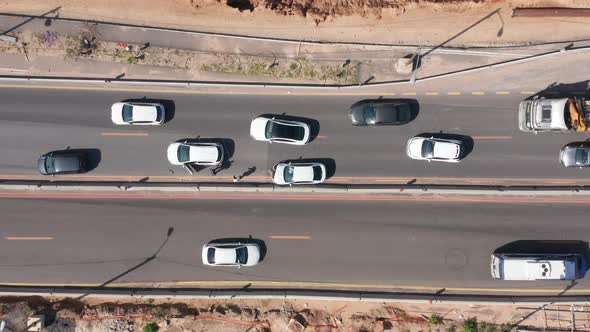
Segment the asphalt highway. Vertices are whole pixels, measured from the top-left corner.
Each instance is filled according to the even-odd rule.
[[[489,270],[490,254],[499,247],[516,240],[587,240],[590,236],[586,204],[546,204],[541,198],[538,203],[411,202],[351,200],[314,201],[297,199],[269,200],[262,197],[252,200],[237,196],[213,199],[204,196],[196,199],[62,199],[0,199],[0,206],[3,212],[3,224],[0,240],[0,283],[81,284],[85,283],[119,285],[126,283],[172,282],[178,286],[223,286],[229,281],[234,287],[251,281],[292,283],[299,286],[308,283],[346,284],[388,289],[430,291],[446,287],[448,292],[467,291],[474,287],[480,292],[526,292],[557,293],[567,286],[566,282],[505,282],[492,280]],[[247,238],[251,236],[264,242],[266,254],[261,264],[255,267],[229,268],[211,268],[201,264],[200,251],[203,244],[217,238]],[[590,292],[590,282],[581,280],[571,292]]]
[[[299,158],[332,158],[335,163],[334,181],[344,178],[364,179],[368,182],[385,181],[390,177],[425,178],[454,178],[456,183],[466,179],[484,178],[488,179],[558,183],[584,177],[584,170],[563,168],[558,162],[559,149],[568,142],[585,140],[586,134],[532,134],[519,132],[517,126],[517,105],[525,96],[517,94],[406,96],[417,100],[420,107],[418,117],[408,125],[371,128],[358,128],[351,125],[347,115],[350,104],[365,98],[356,96],[203,95],[78,90],[1,88],[0,133],[1,146],[0,177],[37,175],[36,161],[40,154],[66,147],[96,149],[100,150],[100,163],[86,177],[128,176],[151,177],[169,177],[190,175],[184,169],[169,165],[164,152],[169,143],[184,138],[222,138],[234,145],[231,168],[219,172],[219,176],[237,175],[255,167],[252,177],[266,176],[268,169],[281,160]],[[256,142],[249,137],[249,122],[255,117],[264,113],[285,114],[319,121],[319,135],[309,145],[302,147]],[[410,160],[405,153],[405,142],[416,134],[441,132],[471,136],[474,140],[474,149],[460,164],[451,164]],[[144,97],[167,101],[174,106],[173,119],[161,126],[116,126],[110,122],[110,105],[120,100]],[[209,176],[209,171],[203,170],[198,175]]]

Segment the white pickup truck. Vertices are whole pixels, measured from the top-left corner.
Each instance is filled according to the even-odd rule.
[[[519,130],[527,132],[573,132],[571,131],[581,132],[590,131],[590,101],[584,98],[572,97],[555,99],[537,98],[522,101],[519,106]]]

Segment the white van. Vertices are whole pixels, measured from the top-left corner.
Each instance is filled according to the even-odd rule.
[[[539,255],[492,254],[491,259],[491,273],[493,278],[503,280],[575,280],[583,277],[586,271],[586,263],[583,255],[547,255],[545,254]]]

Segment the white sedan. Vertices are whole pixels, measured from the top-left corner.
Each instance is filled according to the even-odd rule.
[[[308,143],[310,138],[310,128],[308,124],[299,121],[281,120],[274,118],[269,118],[261,116],[252,120],[250,128],[250,135],[254,140],[282,143],[296,145],[304,145]]]
[[[437,138],[433,137],[427,138],[418,136],[410,139],[407,143],[407,154],[410,158],[419,160],[451,162],[460,162],[466,149],[462,141],[452,139]]]
[[[274,173],[272,179],[273,183],[280,185],[305,184],[316,184],[324,182],[326,178],[326,167],[321,163],[292,163],[294,162],[284,163],[282,162],[277,164],[273,167]]]
[[[121,125],[161,125],[165,119],[165,109],[163,105],[158,103],[137,103],[117,102],[111,106],[111,119],[114,124]]]
[[[202,260],[203,264],[211,266],[234,266],[238,267],[243,266],[253,266],[259,264],[261,257],[261,251],[259,246],[254,243],[210,243],[202,247]]]
[[[189,143],[185,141],[183,142],[176,142],[169,145],[167,151],[167,157],[169,162],[174,165],[183,165],[190,164],[212,166],[218,166],[223,160],[223,148],[221,144],[217,143],[202,143],[198,142],[194,143]]]

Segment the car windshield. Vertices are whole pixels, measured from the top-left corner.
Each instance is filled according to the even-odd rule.
[[[434,142],[429,140],[424,140],[422,144],[422,146],[421,153],[423,158],[433,158]]]
[[[366,123],[374,124],[377,120],[377,110],[376,106],[372,105],[368,105],[365,109],[364,111],[364,115]]]
[[[313,177],[314,181],[318,181],[321,180],[323,174],[322,170],[320,166],[314,166],[313,169]]]
[[[132,114],[132,106],[126,104],[123,106],[122,113],[122,118],[124,122],[131,122],[133,121]]]
[[[266,128],[265,134],[267,139],[276,138],[285,138],[297,140],[302,140],[304,136],[304,129],[299,126],[293,126],[276,123],[272,121],[268,121]]]
[[[578,165],[584,165],[588,164],[588,152],[586,149],[580,148],[576,150],[575,161],[577,166]]]
[[[46,157],[45,162],[45,167],[46,173],[50,174],[55,172],[54,159],[53,157]]]
[[[284,181],[288,183],[293,181],[294,166],[286,166],[284,169]]]
[[[236,263],[241,264],[246,264],[247,262],[248,256],[248,252],[246,247],[240,247],[236,249]]]
[[[208,248],[207,255],[207,259],[210,264],[215,264],[215,248]]]
[[[185,145],[180,145],[177,152],[177,155],[179,162],[185,162],[189,160],[189,155],[190,147]]]
[[[156,120],[154,121],[159,122],[163,119],[162,118],[163,113],[161,108],[159,107],[155,108],[157,109]]]

